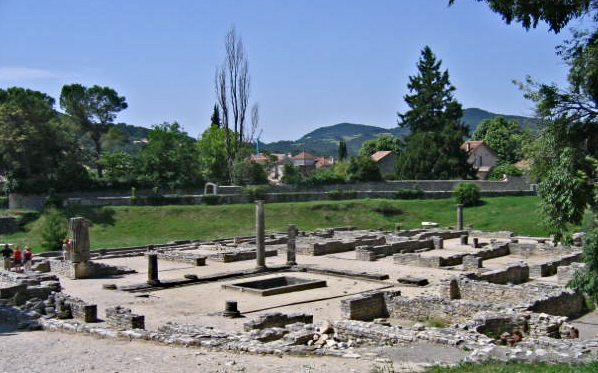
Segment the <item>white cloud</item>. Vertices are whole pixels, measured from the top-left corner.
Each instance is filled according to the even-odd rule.
[[[56,73],[46,70],[24,67],[0,67],[0,81],[30,80],[39,79],[46,79],[59,77],[60,75]]]

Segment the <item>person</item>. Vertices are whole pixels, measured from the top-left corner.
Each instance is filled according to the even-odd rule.
[[[6,270],[10,270],[11,266],[11,258],[13,251],[10,249],[9,244],[5,244],[3,249],[1,250],[3,258],[3,268]]]
[[[62,250],[63,254],[63,260],[68,261],[71,259],[71,240],[68,238],[63,240]]]
[[[23,258],[24,270],[27,272],[31,271],[32,261],[33,254],[30,247],[28,246],[25,247],[25,251],[23,254]]]
[[[15,268],[16,271],[19,271],[22,263],[22,252],[19,247],[18,245],[13,252],[13,264]]]

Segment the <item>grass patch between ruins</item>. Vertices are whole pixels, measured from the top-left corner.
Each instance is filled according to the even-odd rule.
[[[437,366],[429,369],[425,373],[514,373],[593,373],[598,371],[598,362],[594,362],[586,364],[549,364],[539,363],[535,364],[523,363],[513,363],[491,362],[493,363],[475,364],[471,363],[461,364],[454,367]]]
[[[90,238],[92,248],[133,246],[188,239],[206,239],[253,235],[255,227],[255,205],[250,203],[230,205],[148,206],[85,207],[63,211],[66,217],[83,216],[91,221]],[[311,230],[330,227],[355,226],[361,229],[375,229],[392,230],[397,223],[401,229],[421,228],[421,221],[437,222],[440,227],[456,226],[457,216],[454,199],[418,200],[399,200],[363,199],[339,201],[319,201],[292,203],[273,203],[265,205],[266,233],[286,232],[288,224],[294,224],[301,230]],[[485,198],[481,206],[464,208],[464,221],[477,229],[488,231],[513,231],[517,235],[546,236],[547,232],[541,225],[541,220],[538,210],[539,198],[534,196]],[[26,225],[26,231],[10,235],[0,235],[0,241],[32,246],[35,251],[40,251],[41,236],[35,221]]]

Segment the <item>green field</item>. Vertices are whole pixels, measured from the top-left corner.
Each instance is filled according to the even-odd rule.
[[[161,243],[176,240],[221,238],[254,234],[255,220],[255,206],[251,204],[212,206],[203,205],[185,206],[127,206],[73,209],[64,211],[65,217],[83,216],[91,221],[90,239],[92,248],[103,248]],[[318,228],[346,226],[355,226],[362,229],[392,229],[397,222],[404,229],[420,227],[422,221],[438,222],[442,227],[455,226],[457,217],[455,201],[451,199],[429,200],[395,200],[368,199],[340,201],[318,201],[299,203],[274,203],[265,205],[266,233],[284,232],[289,224],[296,224],[299,230],[312,230]],[[542,227],[538,210],[539,198],[530,196],[520,197],[503,197],[485,198],[482,205],[464,209],[464,224],[472,224],[474,228],[487,231],[508,230],[518,235],[545,236],[548,232]],[[10,235],[0,235],[0,241],[32,246],[35,251],[40,251],[41,235],[34,221],[26,226],[26,231]]]

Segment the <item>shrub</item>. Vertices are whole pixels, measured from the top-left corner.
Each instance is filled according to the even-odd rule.
[[[257,200],[264,200],[266,195],[265,190],[266,192],[266,190],[264,186],[247,186],[242,189],[243,193],[243,194],[247,195],[248,199],[248,202],[253,202]]]
[[[457,202],[466,206],[474,206],[480,203],[480,188],[477,184],[469,182],[465,182],[459,184],[453,191],[453,195]]]
[[[67,220],[58,209],[52,207],[45,210],[40,220],[40,231],[42,239],[42,248],[47,251],[55,251],[61,249],[61,242],[67,234]]]
[[[0,209],[8,209],[8,197],[0,197]]]
[[[504,175],[511,176],[522,176],[522,171],[518,168],[511,164],[501,164],[496,166],[491,169],[488,175],[488,180],[501,180]]]

